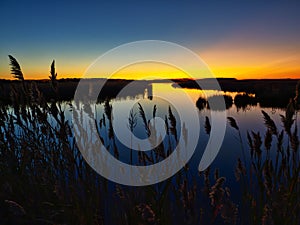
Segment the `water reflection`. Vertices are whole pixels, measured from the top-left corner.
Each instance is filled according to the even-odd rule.
[[[206,135],[207,121],[210,117],[211,110],[208,103],[208,99],[219,98],[225,96],[226,110],[227,115],[236,119],[238,123],[241,136],[241,144],[240,144],[239,137],[235,130],[227,128],[224,141],[220,151],[212,166],[220,169],[223,175],[227,177],[228,183],[232,188],[233,192],[237,190],[234,172],[237,160],[242,157],[241,146],[242,143],[243,149],[248,149],[247,131],[248,132],[263,136],[266,132],[263,116],[260,110],[263,110],[272,116],[275,124],[282,124],[282,119],[281,115],[285,115],[285,111],[281,109],[267,108],[260,105],[254,95],[236,92],[219,92],[212,90],[205,91],[193,89],[174,88],[170,83],[147,83],[147,85],[137,88],[132,92],[126,92],[133,95],[127,97],[125,93],[121,91],[120,96],[98,104],[94,106],[96,111],[96,120],[103,126],[98,131],[107,146],[113,146],[110,151],[113,155],[117,156],[123,162],[133,165],[145,165],[163,160],[171,154],[176,144],[176,136],[188,135],[189,131],[189,127],[185,127],[184,121],[182,121],[172,104],[164,99],[153,97],[162,94],[175,96],[177,104],[186,105],[186,99],[182,97],[182,94],[187,94],[193,103],[194,108],[185,107],[185,113],[189,114],[193,110],[197,110],[199,115],[199,120],[201,132],[198,146],[194,155],[190,162],[189,166],[193,168],[190,172],[197,175],[197,168],[205,147],[208,141],[208,136]],[[161,127],[169,132],[171,125],[169,119],[169,108],[170,106],[177,122],[172,135],[166,138],[161,139],[161,131],[157,131],[156,140],[161,140],[163,145],[157,149],[144,152],[134,151],[132,147],[126,147],[117,137],[112,144],[106,135],[113,131],[113,127],[118,125],[116,118],[122,118],[127,121],[129,127],[128,132],[137,137],[143,139],[148,137],[147,129],[150,127],[150,120],[155,116],[162,118],[165,122],[165,127]],[[272,143],[269,150],[271,159],[275,160],[276,145]],[[250,151],[246,151],[245,156],[246,160],[250,160],[251,156]],[[107,113],[108,103],[113,110],[111,116]],[[139,104],[143,107],[144,117],[140,114]],[[104,128],[103,124],[111,124],[111,128]],[[130,127],[130,120],[135,125]],[[118,155],[113,149],[118,149]]]
[[[263,107],[242,93],[190,90],[172,87],[171,84],[146,82],[140,86],[129,86],[129,91],[119,91],[108,97],[100,94],[103,100],[93,104],[83,104],[79,101],[66,103],[56,102],[41,104],[20,105],[9,108],[1,107],[1,118],[2,144],[2,166],[9,165],[4,171],[10,171],[15,164],[17,172],[20,168],[22,173],[30,175],[30,179],[42,178],[43,186],[50,188],[45,193],[52,193],[56,186],[64,190],[65,196],[69,195],[72,202],[78,196],[84,200],[91,201],[89,210],[105,202],[109,202],[105,207],[112,212],[105,216],[108,224],[122,224],[112,222],[121,204],[129,205],[129,209],[123,207],[124,214],[133,213],[134,209],[143,210],[142,202],[152,202],[154,207],[167,212],[165,216],[159,216],[158,222],[172,214],[176,224],[189,216],[191,211],[205,210],[203,221],[210,221],[213,215],[217,216],[220,208],[227,211],[221,213],[224,218],[234,218],[233,213],[238,206],[239,219],[247,223],[248,219],[243,212],[243,198],[246,202],[246,215],[254,208],[248,207],[249,197],[256,202],[263,200],[256,194],[260,191],[260,196],[270,196],[273,187],[273,196],[269,197],[262,203],[261,210],[266,201],[275,206],[273,199],[283,200],[282,196],[297,196],[300,190],[291,188],[299,179],[298,123],[294,105],[290,103],[286,110]],[[169,157],[181,135],[187,144],[187,137],[191,134],[190,126],[186,125],[171,103],[165,99],[155,97],[162,93],[175,99],[176,104],[180,104],[187,116],[192,111],[197,112],[201,132],[195,152],[188,164],[173,177],[158,184],[142,188],[125,187],[103,179],[91,170],[78,150],[78,144],[87,147],[96,140],[91,138],[89,144],[85,145],[76,140],[76,145],[72,132],[76,132],[80,129],[71,131],[71,113],[68,109],[80,108],[83,115],[83,122],[78,122],[79,125],[88,126],[95,123],[102,143],[113,158],[129,164],[140,166],[154,164]],[[211,112],[206,99],[229,95],[226,112],[227,116],[235,119],[236,125],[232,120],[226,130],[225,138],[219,153],[209,169],[199,175],[197,168],[210,134]],[[131,135],[145,140],[153,133],[154,151],[135,151],[131,142]],[[128,126],[130,147],[124,145],[115,134],[115,128],[119,126],[117,118],[121,118]],[[163,134],[156,131],[152,118],[159,117],[164,121],[158,130],[167,132],[166,138],[160,138]],[[214,111],[217,120],[222,120],[222,112]],[[299,198],[292,198],[286,205],[290,206],[291,200],[298,206]],[[250,214],[250,218],[261,218],[261,213]],[[83,138],[89,135],[90,129],[80,134]],[[93,163],[105,163],[106,158],[99,159]],[[11,152],[16,152],[15,161],[11,156]],[[111,173],[119,172],[107,166]],[[51,186],[58,180],[62,185]],[[217,218],[214,224],[223,224]],[[187,106],[187,100],[192,102],[192,106]],[[226,191],[225,197],[217,198]],[[182,94],[188,94],[188,98],[183,98]],[[268,181],[275,177],[273,184]],[[97,88],[94,84],[89,88]],[[241,156],[244,149],[245,157]],[[85,206],[86,201],[79,205]],[[8,175],[20,174],[15,172]],[[155,145],[161,141],[162,145]],[[97,154],[97,150],[90,155]],[[17,181],[21,179],[8,179]],[[73,118],[79,120],[79,116]],[[262,114],[261,110],[267,113]]]
[[[131,115],[139,115],[138,102],[142,105],[147,119],[146,123],[148,123],[153,116],[153,108],[156,107],[157,112],[156,116],[161,117],[164,121],[168,115],[168,110],[170,106],[174,111],[176,120],[180,121],[180,118],[172,104],[164,99],[155,98],[153,96],[165,94],[165,96],[172,96],[176,99],[176,103],[185,106],[186,102],[186,99],[182,97],[183,94],[188,95],[189,99],[193,102],[194,108],[185,108],[185,113],[188,114],[193,110],[198,110],[200,117],[199,119],[203,126],[205,116],[210,117],[210,107],[207,101],[211,101],[215,98],[220,98],[224,97],[226,106],[227,114],[237,119],[240,123],[245,125],[244,128],[249,129],[263,129],[263,123],[258,119],[262,117],[260,112],[262,108],[270,113],[274,113],[274,108],[265,108],[261,107],[254,95],[250,94],[235,92],[225,92],[212,90],[184,89],[175,87],[170,83],[159,83],[142,82],[131,85],[129,89],[123,90],[114,98],[109,101],[113,110],[112,120],[117,117],[129,119]],[[140,138],[146,138],[148,134],[144,132],[145,124],[137,119],[135,127],[131,129],[134,135]],[[103,118],[103,114],[105,114],[105,103],[98,103],[95,107],[97,118]],[[280,114],[284,114],[283,110],[278,109],[275,113],[276,119],[280,124]],[[182,131],[182,123],[178,122],[177,125],[177,130]],[[120,148],[124,148],[120,142],[115,144]],[[130,158],[127,154],[125,162],[128,162]],[[128,107],[134,104],[134,107],[130,108]],[[129,152],[127,148],[125,152]]]

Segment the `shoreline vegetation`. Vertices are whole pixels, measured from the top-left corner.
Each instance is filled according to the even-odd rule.
[[[99,175],[86,163],[77,146],[74,135],[78,130],[74,129],[72,122],[67,119],[60,98],[60,86],[55,69],[55,62],[53,61],[50,68],[50,81],[46,83],[53,94],[53,102],[47,102],[38,84],[25,81],[20,65],[10,56],[12,75],[19,80],[18,87],[12,87],[11,97],[13,108],[0,103],[0,224],[30,225],[63,224],[113,224],[136,225],[145,224],[153,225],[194,224],[298,225],[300,220],[300,178],[300,162],[297,111],[300,88],[300,84],[291,87],[292,101],[286,102],[285,115],[281,115],[281,123],[277,124],[266,112],[262,111],[264,122],[264,132],[249,130],[245,138],[241,133],[239,122],[228,116],[228,125],[236,134],[241,145],[236,154],[236,165],[231,177],[224,177],[221,170],[214,166],[200,173],[193,171],[190,162],[172,177],[157,184],[143,187],[130,187],[110,182]],[[138,165],[149,165],[165,159],[177,144],[179,132],[176,128],[176,119],[170,108],[165,117],[167,144],[162,143],[149,152],[135,151],[132,158],[137,160]],[[108,98],[103,104],[104,109],[103,114],[96,123],[102,143],[113,157],[119,158],[121,150],[116,145],[117,139],[113,131],[112,105]],[[142,105],[127,119],[133,133],[137,122],[143,123],[145,128],[143,132],[155,131],[155,125],[149,129],[148,119]],[[227,179],[235,179],[240,192],[232,192]],[[90,105],[80,107],[80,114],[88,116],[91,112]],[[209,137],[211,130],[211,121],[205,117],[205,132]],[[249,145],[243,145],[243,140],[247,140]],[[152,111],[155,118],[156,104]],[[233,197],[240,199],[239,203],[234,201]],[[82,137],[88,138],[83,132]],[[82,118],[77,115],[74,119]]]
[[[222,91],[227,92],[242,92],[251,94],[255,94],[256,103],[258,101],[262,107],[273,107],[284,108],[289,100],[294,94],[294,87],[297,85],[298,79],[255,79],[239,80],[232,78],[217,78]],[[98,83],[105,84],[99,96],[105,96],[105,98],[113,98],[127,85],[133,81],[138,82],[136,93],[142,93],[147,86],[152,83],[164,83],[172,81],[175,88],[177,84],[180,88],[197,89],[201,89],[197,83],[193,80],[185,79],[159,80],[138,80],[112,79],[107,80],[102,78],[94,78],[92,79],[85,79],[86,82]],[[60,99],[68,101],[73,99],[76,89],[80,79],[74,78],[68,78],[64,79],[57,79],[58,87],[58,92]],[[0,102],[8,104],[12,102],[10,96],[12,86],[18,88],[21,84],[19,80],[10,80],[0,79]],[[35,83],[44,96],[48,101],[54,98],[55,94],[51,88],[51,80],[24,80],[23,83]],[[206,84],[208,88],[212,79],[204,79],[200,81]]]

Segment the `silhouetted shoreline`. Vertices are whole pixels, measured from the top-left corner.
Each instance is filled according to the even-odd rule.
[[[297,79],[255,79],[239,80],[232,78],[218,78],[219,85],[223,91],[238,92],[242,92],[255,94],[257,100],[262,106],[269,107],[285,107],[291,97],[295,96],[295,87],[298,81]],[[107,80],[102,78],[94,79],[85,79],[87,83],[92,82],[93,84],[97,83],[105,84],[99,96],[102,100],[106,98],[115,98],[121,90],[134,80],[116,79]],[[66,79],[58,79],[58,94],[61,100],[72,100],[74,96],[76,89],[80,79],[76,78],[70,78]],[[201,89],[195,80],[183,79],[177,79],[167,80],[161,79],[163,80],[140,80],[135,91],[141,94],[146,86],[152,83],[167,83],[171,81],[177,84],[182,88],[197,89]],[[0,79],[0,101],[3,103],[10,103],[10,95],[12,85],[16,88],[22,83],[17,80],[8,80]],[[50,100],[56,96],[52,89],[50,80],[25,80],[24,82],[29,84],[31,83],[35,83],[46,99]],[[204,79],[200,81],[206,85],[207,89],[213,89],[212,83],[212,79]]]

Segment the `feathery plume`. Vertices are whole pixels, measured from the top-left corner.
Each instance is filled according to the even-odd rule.
[[[51,81],[52,88],[57,92],[57,74],[55,70],[55,60],[53,60],[51,66],[50,71],[50,75],[49,77]]]
[[[230,125],[232,125],[230,126],[237,130],[239,130],[239,128],[234,118],[232,117],[227,117],[228,120]]]
[[[140,103],[138,103],[139,109],[139,113],[143,121],[144,126],[146,130],[146,132],[148,136],[148,138],[151,134],[150,130],[148,126],[148,121],[147,123],[146,115],[143,108]]]
[[[11,72],[11,73],[13,76],[15,78],[21,81],[24,81],[24,77],[20,66],[18,62],[13,56],[9,55],[8,56],[10,60]]]
[[[270,131],[271,131],[273,135],[277,135],[278,133],[277,128],[274,121],[273,121],[267,113],[263,110],[260,112],[262,112],[264,119],[265,124],[268,129],[270,129]]]

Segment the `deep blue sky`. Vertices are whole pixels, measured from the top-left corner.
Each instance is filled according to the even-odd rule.
[[[109,49],[128,42],[146,39],[155,39],[175,42],[191,49],[200,54],[202,52],[217,67],[226,67],[226,63],[219,65],[213,59],[213,53],[218,58],[222,59],[216,48],[223,52],[228,49],[251,49],[253,45],[258,49],[265,48],[269,55],[273,49],[277,49],[288,57],[295,57],[294,49],[299,50],[300,30],[300,1],[283,1],[279,2],[269,1],[216,1],[201,3],[197,1],[112,1],[107,2],[97,1],[27,1],[1,0],[0,5],[0,25],[1,29],[0,42],[0,78],[9,76],[8,60],[7,55],[12,53],[19,61],[28,77],[47,74],[49,65],[55,58],[63,76],[81,75],[84,67],[88,66],[91,61]],[[277,58],[264,64],[273,63]],[[74,69],[77,69],[79,74],[75,74]],[[256,54],[264,54],[263,51]],[[239,65],[244,63],[239,61]]]

